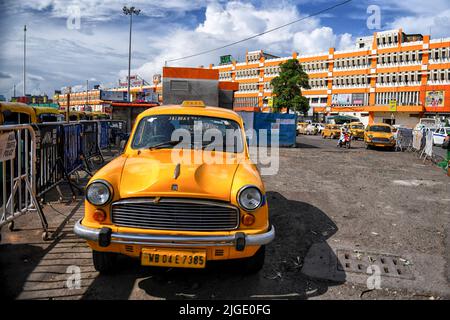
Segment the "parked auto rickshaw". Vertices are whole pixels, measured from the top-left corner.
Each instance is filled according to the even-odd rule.
[[[111,119],[111,117],[108,113],[100,112],[91,112],[90,114],[92,118],[92,120],[107,120]]]
[[[75,121],[77,122],[81,120],[91,120],[91,117],[86,114],[86,112],[80,111],[70,111],[69,114],[69,121]],[[66,111],[64,110],[59,110],[60,114],[62,114],[64,117],[64,121],[66,116]]]
[[[351,134],[352,139],[355,140],[359,139],[364,140],[364,124],[360,122],[352,122],[348,124],[348,127]]]
[[[322,132],[322,136],[324,139],[328,137],[331,139],[339,138],[341,126],[340,125],[332,124],[327,124],[323,130]]]
[[[50,122],[61,122],[64,120],[64,116],[58,110],[54,108],[44,107],[33,107],[34,110],[36,114],[36,119],[37,123]]]
[[[36,123],[37,119],[35,110],[30,106],[22,103],[14,102],[0,102],[0,125],[25,124],[32,123]]]

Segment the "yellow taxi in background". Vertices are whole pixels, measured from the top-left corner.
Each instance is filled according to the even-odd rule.
[[[308,123],[304,122],[298,122],[297,125],[297,134],[306,134],[306,128],[308,125]]]
[[[391,149],[395,148],[396,143],[393,131],[394,128],[391,125],[383,123],[374,123],[368,125],[364,133],[364,138],[365,144],[368,149],[372,147],[382,147]]]
[[[339,138],[341,126],[340,125],[332,124],[327,124],[323,130],[322,131],[322,136],[324,139],[328,137],[331,139],[331,138],[336,139],[334,138]]]
[[[274,227],[269,224],[269,212],[265,189],[257,167],[250,159],[242,118],[233,111],[222,108],[206,107],[202,101],[186,101],[181,105],[171,105],[152,108],[139,114],[123,154],[99,170],[91,179],[87,185],[84,217],[75,224],[74,233],[85,240],[93,250],[93,262],[96,269],[103,274],[113,271],[118,253],[140,259],[142,265],[150,266],[196,268],[203,268],[212,260],[223,260],[236,259],[244,272],[258,272],[264,264],[265,248],[275,237]],[[232,133],[232,140],[226,137]]]
[[[352,122],[348,124],[348,127],[351,134],[352,139],[356,140],[359,139],[364,140],[364,124],[360,122]]]

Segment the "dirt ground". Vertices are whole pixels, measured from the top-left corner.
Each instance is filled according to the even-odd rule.
[[[271,221],[276,227],[276,240],[267,247],[265,266],[259,274],[248,276],[240,274],[238,265],[231,263],[210,263],[205,270],[169,269],[141,267],[138,261],[126,258],[120,259],[120,270],[115,276],[100,276],[92,266],[90,249],[72,233],[72,226],[83,214],[82,196],[71,202],[69,193],[63,202],[58,202],[54,195],[50,195],[45,210],[50,226],[57,236],[54,241],[42,241],[39,221],[33,213],[17,219],[15,232],[3,227],[0,248],[0,296],[17,299],[446,299],[450,298],[450,275],[449,264],[450,180],[441,169],[430,163],[424,163],[412,153],[365,149],[362,142],[355,142],[350,150],[336,148],[336,140],[324,140],[318,136],[298,136],[298,147],[280,149],[280,166],[278,174],[264,177],[270,209]],[[68,289],[68,280],[74,268],[81,268],[81,287]],[[379,289],[369,290],[367,284],[379,270]],[[367,273],[368,265],[372,270],[372,274]]]

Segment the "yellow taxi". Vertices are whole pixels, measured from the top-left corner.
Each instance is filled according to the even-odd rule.
[[[308,123],[304,122],[298,122],[297,125],[297,134],[306,134],[306,128],[308,125]]]
[[[364,140],[364,124],[360,122],[352,122],[348,124],[348,127],[351,134],[352,139],[356,140],[359,139]]]
[[[340,125],[332,124],[327,124],[323,130],[322,131],[322,136],[324,139],[328,137],[331,139],[331,138],[336,139],[334,138],[339,138],[341,126]]]
[[[396,144],[395,138],[393,133],[393,129],[394,129],[391,125],[383,123],[374,123],[368,125],[364,133],[364,138],[365,144],[368,149],[372,147],[382,147],[387,148],[394,149]]]
[[[250,161],[242,118],[234,112],[223,108],[207,107],[200,101],[186,101],[181,105],[171,105],[151,108],[138,115],[123,154],[102,168],[92,177],[87,186],[84,217],[75,224],[74,232],[86,241],[93,251],[93,264],[100,273],[108,273],[114,270],[116,255],[121,254],[140,259],[142,265],[149,266],[196,268],[203,268],[212,260],[237,260],[244,271],[250,273],[259,271],[264,264],[265,248],[275,237],[275,228],[269,224],[269,213],[265,189],[256,165]]]

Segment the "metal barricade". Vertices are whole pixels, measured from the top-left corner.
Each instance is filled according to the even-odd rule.
[[[105,149],[109,147],[110,141],[110,133],[111,131],[110,126],[110,122],[106,120],[101,120],[103,121],[98,121],[98,126],[99,130],[98,135],[98,141],[99,141],[98,145],[100,149]]]
[[[95,156],[99,156],[103,159],[99,148],[98,131],[99,124],[95,121],[80,121],[81,129],[82,154],[85,160],[88,160]]]
[[[99,130],[98,135],[99,147],[101,150],[112,147],[110,146],[118,144],[117,138],[119,138],[119,141],[127,138],[126,129],[126,125],[125,121],[119,120],[99,120],[98,123],[99,123],[98,128]]]
[[[0,228],[7,224],[10,224],[10,229],[13,229],[15,219],[29,212],[37,212],[42,224],[44,240],[48,238],[48,224],[36,196],[36,138],[35,131],[31,125],[24,124],[22,125],[10,125],[0,126],[0,157],[1,171],[0,204]]]
[[[410,151],[413,147],[413,131],[412,129],[404,128],[398,128],[396,138],[396,150],[405,151]]]
[[[80,156],[82,153],[81,128],[81,125],[77,123],[72,123],[68,124],[64,124],[62,132],[63,140],[62,138],[63,143],[62,145],[64,157],[64,167],[68,175],[81,168],[83,164],[82,160]]]
[[[62,169],[62,164],[63,154],[61,151],[61,139],[62,125],[58,124],[36,124],[32,126],[36,129],[36,147],[37,151],[36,158],[36,193],[39,198],[49,190],[58,185],[64,178],[64,173]]]

